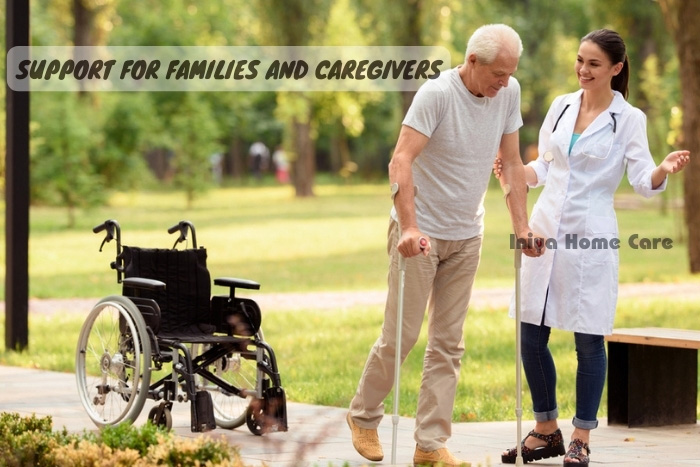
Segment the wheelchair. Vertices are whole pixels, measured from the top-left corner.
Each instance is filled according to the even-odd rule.
[[[190,402],[191,432],[204,432],[217,428],[233,429],[245,424],[254,435],[287,430],[286,399],[273,349],[264,340],[261,327],[261,311],[254,300],[236,297],[236,289],[259,290],[260,284],[249,280],[225,277],[213,279],[214,285],[228,288],[228,294],[211,296],[210,276],[206,266],[207,251],[197,247],[194,225],[187,221],[182,221],[168,229],[169,234],[181,233],[171,249],[143,248],[122,245],[120,226],[116,220],[108,220],[93,229],[94,233],[106,232],[99,251],[109,242],[116,239],[116,260],[109,265],[117,272],[117,282],[122,285],[122,294],[105,297],[94,306],[81,328],[76,354],[76,378],[81,402],[91,420],[99,427],[136,422],[148,398],[158,402],[148,413],[148,420],[157,425],[172,428],[172,409],[175,402]],[[178,243],[188,242],[188,233],[192,238],[192,248],[178,248]]]

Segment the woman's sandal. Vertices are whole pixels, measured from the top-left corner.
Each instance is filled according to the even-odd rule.
[[[531,430],[526,438],[521,441],[521,453],[524,463],[541,459],[559,456],[565,454],[565,450],[563,442],[563,437],[561,432],[558,428],[555,432],[549,435],[544,435]],[[509,464],[515,464],[517,455],[517,448],[513,448],[508,450],[506,454],[502,454],[502,463]],[[544,441],[548,444],[544,446],[532,449],[525,446],[525,440],[530,436]]]
[[[575,439],[570,442],[569,447],[564,460],[564,466],[589,466],[589,455],[591,451],[589,445],[580,439]],[[570,462],[575,459],[579,462]],[[586,454],[582,453],[585,448]]]

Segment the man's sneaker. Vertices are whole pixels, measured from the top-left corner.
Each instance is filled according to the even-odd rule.
[[[346,419],[351,430],[353,446],[360,455],[371,461],[381,461],[383,458],[383,452],[376,429],[365,429],[356,425],[352,419],[350,413],[348,413]]]
[[[447,467],[469,467],[472,465],[468,462],[457,459],[447,448],[442,448],[432,451],[424,451],[417,446],[416,447],[413,460],[415,466],[435,466],[439,465]]]

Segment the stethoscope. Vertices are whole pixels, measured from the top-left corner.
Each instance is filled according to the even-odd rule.
[[[615,116],[613,112],[609,112],[611,117],[613,120],[613,134],[610,140],[609,146],[607,151],[605,157],[600,157],[593,154],[582,151],[585,155],[598,159],[603,159],[607,158],[612,148],[616,133],[617,123]],[[556,130],[559,122],[571,104],[567,104],[562,111],[558,117],[553,128],[552,132],[553,134]],[[546,162],[551,162],[554,158],[554,157],[551,151],[546,151],[543,157]]]

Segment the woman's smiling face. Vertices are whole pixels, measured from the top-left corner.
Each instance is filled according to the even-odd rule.
[[[580,45],[575,65],[575,71],[581,88],[585,90],[591,90],[603,88],[610,89],[612,77],[616,75],[621,71],[623,64],[621,63],[613,64],[608,56],[598,45],[591,41],[584,41]]]

